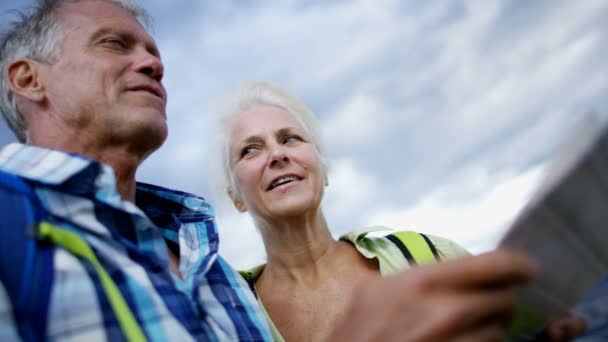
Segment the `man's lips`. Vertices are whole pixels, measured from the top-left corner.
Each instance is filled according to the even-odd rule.
[[[144,91],[150,93],[155,96],[158,97],[164,101],[162,102],[166,101],[166,96],[164,90],[159,86],[153,85],[149,85],[141,84],[143,85],[139,85],[133,86],[128,88],[128,91]]]

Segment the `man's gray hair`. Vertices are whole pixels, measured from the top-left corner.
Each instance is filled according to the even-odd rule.
[[[89,0],[37,0],[37,3],[26,11],[15,11],[17,18],[4,29],[0,36],[0,110],[5,120],[20,142],[25,142],[27,128],[22,113],[18,107],[15,97],[8,84],[7,73],[8,66],[17,59],[28,58],[45,63],[54,63],[59,52],[59,44],[63,37],[63,30],[56,17],[57,10],[66,5]],[[146,11],[131,0],[100,0],[114,4],[126,10],[145,27],[149,27],[150,17]]]

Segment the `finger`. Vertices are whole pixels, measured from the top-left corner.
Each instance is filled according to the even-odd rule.
[[[503,324],[497,323],[492,324],[488,324],[477,327],[464,332],[453,338],[448,340],[454,342],[485,341],[491,342],[496,341],[504,341],[507,334],[507,328]]]
[[[476,256],[472,256],[444,262],[439,264],[424,266],[418,268],[419,276],[431,286],[441,287],[474,288],[479,288],[497,286],[510,286],[524,283],[532,279],[537,271],[537,267],[530,258],[520,253],[504,250],[496,250],[496,251]]]
[[[569,341],[576,337],[584,334],[587,329],[587,325],[585,320],[581,317],[571,313],[556,321],[549,323],[545,329],[549,341],[559,342],[562,341]]]
[[[506,328],[510,322],[514,312],[514,297],[510,290],[488,290],[466,293],[461,293],[441,296],[438,305],[442,305],[443,309],[441,313],[437,313],[438,319],[443,321],[441,325],[445,328],[449,335],[454,331],[466,331],[490,323],[499,323]]]

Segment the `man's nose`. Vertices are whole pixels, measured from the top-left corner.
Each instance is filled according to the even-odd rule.
[[[141,58],[137,66],[137,71],[150,77],[159,82],[161,82],[164,74],[164,66],[159,56],[157,56],[147,51],[141,53]]]

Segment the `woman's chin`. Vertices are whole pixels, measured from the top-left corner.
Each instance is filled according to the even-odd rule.
[[[319,207],[319,204],[312,201],[299,201],[287,199],[270,207],[268,211],[270,216],[275,219],[280,218],[288,218],[303,217],[308,215],[317,211]]]

